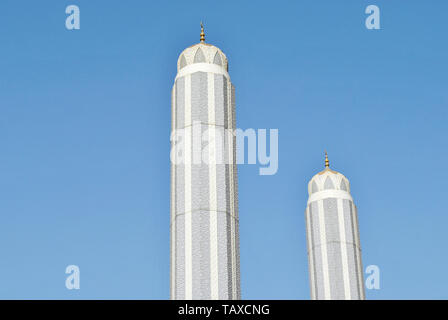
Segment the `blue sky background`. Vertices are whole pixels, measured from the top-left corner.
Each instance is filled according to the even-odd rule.
[[[358,207],[364,267],[375,264],[381,269],[381,290],[366,290],[368,299],[447,299],[447,161],[448,53],[446,16],[448,11],[447,1],[320,1],[121,1],[1,0],[0,13],[0,298],[63,299],[169,299],[169,178],[170,92],[176,72],[177,55],[186,47],[199,41],[199,21],[205,22],[207,41],[221,48],[229,58],[231,78],[236,87],[238,128],[279,128],[279,170],[275,176],[258,176],[258,165],[239,165],[239,184],[242,298],[247,299],[309,299],[309,292],[304,213],[309,179],[323,168],[323,150],[328,150],[332,168],[345,174],[351,182],[353,196]],[[65,8],[74,3],[81,9],[81,30],[69,32],[65,27]],[[366,30],[364,9],[371,3],[381,8],[381,30]],[[81,267],[81,290],[65,289],[65,268],[72,263]]]

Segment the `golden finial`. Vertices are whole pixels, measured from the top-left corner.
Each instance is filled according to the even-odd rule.
[[[329,162],[327,153],[325,150],[325,167],[328,168],[329,168]]]
[[[203,24],[201,21],[201,26],[200,41],[201,43],[205,42],[205,36]]]

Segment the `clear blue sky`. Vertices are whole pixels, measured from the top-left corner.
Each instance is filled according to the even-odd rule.
[[[309,299],[309,292],[304,213],[309,179],[323,168],[323,150],[328,150],[332,167],[348,176],[359,212],[363,265],[379,265],[381,272],[381,290],[367,290],[368,299],[448,298],[447,207],[448,62],[447,23],[448,1],[346,1],[127,1],[45,0],[39,1],[1,0],[0,13],[0,298],[65,299],[93,298],[162,299],[169,298],[169,182],[170,90],[175,76],[177,56],[186,47],[198,42],[200,20],[205,22],[207,41],[221,48],[229,58],[231,78],[236,87],[238,128],[279,128],[279,170],[275,176],[258,176],[258,165],[239,165],[239,186],[242,298],[247,299]],[[81,30],[69,32],[65,27],[65,8],[74,3],[81,9]],[[381,30],[366,30],[364,9],[371,3],[381,8]],[[65,268],[72,263],[81,267],[81,290],[65,289]]]

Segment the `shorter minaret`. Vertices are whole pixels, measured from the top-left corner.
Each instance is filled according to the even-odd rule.
[[[350,185],[348,180],[344,175],[330,169],[327,153],[325,151],[325,169],[314,176],[308,184],[309,197],[305,214],[307,235],[311,298],[315,300],[340,300],[344,299],[349,300],[365,299],[358,224],[357,211],[350,193]]]

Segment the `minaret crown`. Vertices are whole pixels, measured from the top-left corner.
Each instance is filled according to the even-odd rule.
[[[342,174],[329,168],[329,162],[327,153],[325,151],[325,169],[313,176],[308,185],[308,191],[309,195],[318,192],[326,190],[338,190],[345,191],[350,193],[350,184],[347,178]]]
[[[226,55],[218,48],[212,45],[205,42],[205,35],[204,28],[201,22],[201,27],[200,42],[189,47],[183,50],[178,59],[177,68],[178,72],[185,67],[192,64],[197,63],[206,63],[216,65],[222,67],[227,73],[228,69],[228,61]]]

